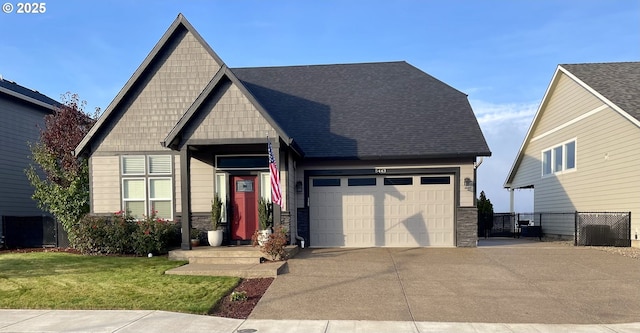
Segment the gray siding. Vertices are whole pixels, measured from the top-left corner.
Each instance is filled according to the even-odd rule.
[[[122,210],[121,197],[120,159],[120,156],[92,156],[89,161],[91,170],[90,186],[91,190],[91,212],[99,214],[112,213]]]
[[[25,103],[21,103],[14,99],[10,99],[0,93],[0,157],[0,184],[2,184],[2,191],[0,191],[0,215],[19,216],[36,216],[45,213],[37,207],[37,202],[32,199],[33,190],[25,174],[25,170],[32,161],[28,142],[35,143],[39,140],[39,126],[44,127],[44,117],[47,113],[42,108],[29,105]]]
[[[202,121],[191,128],[185,130],[184,137],[191,140],[196,139],[226,139],[249,138],[258,138],[265,139],[268,134],[272,138],[278,137],[274,129],[263,117],[260,113],[243,93],[235,84],[228,84],[221,87],[222,95],[219,100],[211,97],[203,106],[206,115]]]
[[[128,94],[133,97],[124,101],[114,112],[117,116],[112,124],[105,124],[105,135],[96,141],[95,153],[92,157],[93,178],[91,182],[92,202],[92,213],[111,213],[121,209],[121,201],[119,167],[119,155],[125,153],[148,155],[154,152],[169,150],[162,147],[160,143],[166,136],[220,67],[216,61],[191,32],[181,29],[167,44],[147,70],[149,74],[144,75]],[[181,213],[180,174],[180,157],[174,154],[174,213]]]
[[[167,43],[166,50],[162,52],[152,68],[147,69],[150,73],[147,77],[141,78],[141,82],[135,86],[140,91],[129,91],[132,99],[129,103],[123,103],[126,109],[113,111],[121,114],[115,123],[105,129],[107,133],[95,151],[102,152],[120,152],[141,151],[145,152],[162,150],[160,143],[170,131],[220,67],[215,60],[198,41],[194,35],[185,30]]]
[[[191,212],[211,212],[211,205],[214,195],[214,167],[211,165],[191,157],[190,169],[191,179],[190,190],[191,188]]]

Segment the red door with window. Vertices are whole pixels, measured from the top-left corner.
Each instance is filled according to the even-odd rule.
[[[259,224],[258,219],[257,195],[258,195],[257,181],[257,176],[234,176],[230,178],[232,182],[231,191],[231,196],[233,208],[233,214],[231,228],[231,239],[236,240],[249,240],[257,229]]]

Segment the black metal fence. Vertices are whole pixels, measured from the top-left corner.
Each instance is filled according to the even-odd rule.
[[[627,247],[631,246],[631,212],[574,212],[566,213],[493,213],[493,224],[486,230],[480,232],[481,227],[479,224],[479,236],[490,237],[517,237],[526,236],[539,237],[545,234],[545,226],[551,225],[555,227],[564,229],[570,234],[572,228],[574,235],[574,245],[579,246],[610,246]]]
[[[68,237],[61,224],[52,217],[48,216],[2,216],[1,223],[2,236],[4,244],[0,244],[8,248],[48,247],[69,247]]]
[[[575,225],[575,239],[574,244],[578,246],[606,246],[627,247],[631,247],[631,212],[576,212]]]

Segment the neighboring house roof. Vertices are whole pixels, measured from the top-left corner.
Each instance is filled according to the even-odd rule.
[[[61,104],[47,96],[40,93],[20,85],[12,81],[6,80],[0,77],[0,92],[33,104],[43,107],[52,111],[55,110],[53,109]]]
[[[231,70],[264,108],[301,147],[307,158],[359,158],[363,159],[388,158],[475,156],[490,156],[490,151],[467,99],[466,95],[405,62],[372,63],[250,68],[235,68]]]
[[[524,155],[524,151],[539,120],[542,110],[546,104],[547,98],[555,86],[560,73],[566,75],[577,83],[600,99],[610,107],[640,127],[640,62],[614,62],[606,63],[562,64],[558,66],[541,102],[507,177],[504,184],[505,189],[509,187]]]
[[[640,62],[618,62],[614,63],[569,64],[559,65],[565,69],[594,90],[636,119],[640,121]]]

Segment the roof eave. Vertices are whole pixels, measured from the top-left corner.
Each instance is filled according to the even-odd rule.
[[[19,99],[46,109],[51,111],[49,112],[52,113],[56,110],[56,106],[38,100],[33,98],[3,87],[0,87],[0,92]]]

